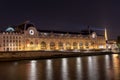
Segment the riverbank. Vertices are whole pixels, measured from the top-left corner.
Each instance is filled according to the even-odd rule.
[[[95,56],[99,55],[114,54],[120,54],[118,53],[110,52],[106,51],[108,52],[98,51],[84,51],[78,52],[64,51],[16,51],[14,52],[0,52],[0,61],[7,61],[20,60],[35,59],[41,59],[56,58],[69,57],[73,57],[82,56],[80,57],[85,56]]]

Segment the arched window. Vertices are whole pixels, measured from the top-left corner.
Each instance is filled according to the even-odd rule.
[[[66,50],[70,50],[71,49],[71,45],[68,41],[66,44]]]
[[[59,49],[63,49],[63,44],[64,43],[60,42],[58,44]]]
[[[88,50],[89,46],[89,43],[87,42],[86,41],[85,46]]]
[[[43,40],[41,43],[41,48],[42,50],[46,49],[46,44]]]
[[[73,49],[77,49],[77,43],[75,42],[73,42]]]
[[[51,50],[55,50],[55,43],[54,42],[50,42],[50,48]]]
[[[81,42],[80,41],[79,46],[83,46],[83,43]]]
[[[87,42],[86,41],[85,46],[89,46],[89,43]]]
[[[30,42],[30,45],[33,45],[33,42]]]
[[[80,42],[79,45],[80,49],[83,49],[83,42]]]

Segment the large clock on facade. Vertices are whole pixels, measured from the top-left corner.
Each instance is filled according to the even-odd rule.
[[[29,34],[32,35],[34,35],[34,30],[30,29],[32,30],[29,30]]]

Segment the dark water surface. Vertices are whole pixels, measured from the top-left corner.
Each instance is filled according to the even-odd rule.
[[[120,57],[119,59],[118,54],[113,54],[115,55],[110,55],[92,56],[83,57],[65,58],[52,59],[36,60],[26,60],[20,61],[4,62],[0,62],[0,80],[120,80]]]

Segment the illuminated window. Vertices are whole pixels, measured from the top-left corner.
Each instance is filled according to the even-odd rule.
[[[77,43],[75,42],[73,42],[73,49],[77,49]]]
[[[41,49],[43,50],[46,49],[46,44],[43,40],[40,45],[41,45]]]
[[[83,44],[84,43],[80,42],[79,46],[83,46]]]
[[[89,47],[89,43],[87,42],[86,41],[85,45],[88,50]]]
[[[66,44],[66,50],[70,50],[71,49],[71,45],[68,41]]]
[[[58,44],[59,49],[63,49],[63,44],[64,43],[60,42]]]
[[[50,42],[50,48],[51,50],[55,50],[55,43],[54,42]]]
[[[89,46],[89,43],[87,42],[86,41],[85,46]]]

